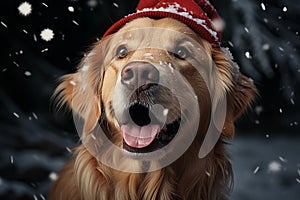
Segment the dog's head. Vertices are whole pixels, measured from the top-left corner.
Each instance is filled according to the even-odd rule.
[[[234,133],[233,126],[234,120],[247,108],[255,92],[255,88],[251,80],[242,75],[234,64],[230,55],[226,50],[213,46],[184,24],[174,19],[167,18],[156,20],[148,18],[140,18],[132,21],[115,33],[98,42],[86,56],[76,73],[65,76],[61,84],[56,91],[61,103],[67,102],[73,111],[85,121],[82,130],[82,137],[86,137],[93,133],[99,124],[107,137],[117,146],[129,152],[147,153],[155,151],[172,144],[174,149],[190,138],[197,140],[196,144],[201,145],[210,125],[211,116],[219,114],[218,105],[226,106],[221,130],[224,137],[232,138]]]

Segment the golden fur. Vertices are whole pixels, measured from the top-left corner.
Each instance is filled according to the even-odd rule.
[[[78,199],[87,200],[107,200],[111,199],[138,200],[160,199],[164,200],[183,199],[217,200],[226,199],[232,185],[232,170],[228,155],[225,149],[225,140],[234,136],[234,121],[249,105],[255,93],[255,88],[252,82],[240,73],[229,56],[222,49],[213,46],[196,34],[185,25],[175,20],[166,18],[158,20],[144,18],[134,20],[118,31],[118,34],[137,28],[148,27],[165,28],[181,32],[197,41],[216,64],[216,68],[211,78],[217,84],[216,95],[226,94],[227,100],[227,110],[225,123],[221,137],[210,153],[203,159],[198,159],[198,153],[204,138],[210,120],[210,104],[209,95],[203,86],[203,80],[196,76],[192,68],[183,64],[178,64],[180,73],[189,80],[200,100],[199,105],[202,114],[196,138],[186,152],[176,161],[163,169],[147,173],[126,173],[115,170],[104,165],[100,162],[82,145],[77,148],[73,158],[64,167],[59,174],[59,178],[54,184],[49,194],[49,200],[74,200]],[[115,42],[110,37],[105,46],[100,46],[101,40],[92,49],[90,55],[86,57],[77,72],[63,77],[62,82],[57,88],[56,93],[60,106],[66,103],[71,109],[85,120],[84,133],[89,133],[95,126],[101,116],[103,127],[107,133],[115,133],[110,138],[115,144],[119,145],[122,139],[115,121],[110,111],[111,92],[116,85],[117,75],[124,64],[120,62],[112,63],[106,63],[106,57],[111,54],[110,47]],[[82,68],[88,63],[90,70],[83,72]],[[172,59],[163,53],[167,60],[174,63]],[[171,39],[165,39],[166,43],[175,41]],[[131,56],[141,59],[137,53]],[[179,112],[174,109],[172,114]],[[141,56],[145,53],[142,49]]]

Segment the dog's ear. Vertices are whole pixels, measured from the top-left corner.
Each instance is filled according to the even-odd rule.
[[[234,134],[234,121],[244,113],[247,108],[249,108],[255,96],[257,91],[252,79],[249,78],[240,73],[239,69],[235,66],[233,66],[232,77],[232,85],[227,93],[227,111],[226,115],[225,124],[222,132],[226,136],[224,137],[233,138]]]
[[[228,49],[222,49],[218,48],[216,49],[212,49],[213,60],[217,66],[219,79],[221,79],[223,87],[225,87],[227,98],[227,103],[225,123],[222,132],[223,136],[229,138],[233,138],[234,134],[234,122],[250,105],[256,93],[256,89],[253,83],[253,81],[240,73],[239,68],[235,62],[234,64],[233,58],[231,54]]]
[[[95,55],[95,53],[89,53],[86,57],[78,69],[76,73],[66,75],[61,78],[61,83],[57,88],[54,93],[54,97],[56,101],[56,105],[60,108],[65,105],[66,105],[73,111],[74,123],[82,123],[82,119],[84,124],[75,124],[76,127],[82,130],[78,130],[83,137],[90,133],[96,126],[101,115],[101,99],[100,94],[102,86],[102,82],[104,74],[103,64],[103,60],[99,54]],[[81,119],[81,122],[78,119],[78,115]]]

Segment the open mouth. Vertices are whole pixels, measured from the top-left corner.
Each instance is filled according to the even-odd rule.
[[[178,131],[180,126],[181,119],[180,117],[176,120],[170,123],[164,124],[164,120],[162,120],[162,117],[167,118],[167,114],[165,112],[161,112],[163,116],[158,116],[158,114],[152,111],[151,107],[145,106],[138,103],[135,103],[128,108],[129,116],[127,117],[132,119],[128,123],[120,125],[123,137],[123,148],[128,151],[132,152],[143,153],[154,151],[159,149],[167,145],[176,135]]]

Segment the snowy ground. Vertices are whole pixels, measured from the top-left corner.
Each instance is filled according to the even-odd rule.
[[[24,200],[29,199],[45,199],[47,191],[49,188],[55,171],[59,169],[70,155],[69,149],[76,144],[69,140],[70,135],[66,134],[58,136],[49,131],[40,130],[40,127],[34,127],[35,122],[28,122],[28,127],[19,129],[17,124],[13,129],[2,124],[0,127],[0,144],[1,148],[0,155],[0,199],[20,199]],[[232,155],[235,177],[235,182],[234,191],[231,199],[236,200],[296,200],[300,199],[300,158],[299,154],[300,150],[300,138],[273,137],[272,134],[269,138],[256,136],[251,137],[248,133],[246,137],[240,135],[232,143],[229,147]]]
[[[280,136],[265,138],[256,136],[238,137],[233,143],[230,148],[232,153],[233,162],[235,177],[235,182],[234,191],[232,196],[232,200],[300,200],[300,138],[290,138],[282,137],[284,133]]]

